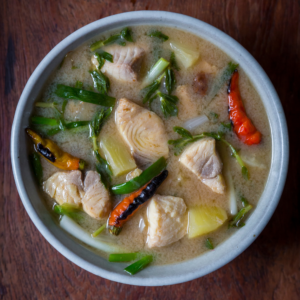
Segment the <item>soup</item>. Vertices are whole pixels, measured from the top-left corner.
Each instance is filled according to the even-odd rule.
[[[49,79],[34,107],[27,132],[31,139],[33,169],[39,183],[42,197],[59,225],[86,247],[111,261],[139,261],[144,266],[150,263],[159,265],[174,263],[193,258],[216,247],[242,226],[247,226],[247,218],[258,202],[268,176],[271,157],[271,138],[268,120],[263,104],[244,71],[226,54],[212,44],[192,34],[172,28],[164,27],[137,26],[108,33],[68,53],[58,68]],[[137,271],[134,265],[126,270],[132,275]]]

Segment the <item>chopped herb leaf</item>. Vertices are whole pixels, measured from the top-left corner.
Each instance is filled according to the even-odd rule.
[[[30,159],[32,166],[35,177],[39,185],[42,185],[43,179],[43,169],[41,164],[40,155],[37,153],[33,153],[30,157]]]
[[[212,249],[210,250],[214,249],[214,246],[210,238],[207,238],[205,242],[205,246],[209,249]]]
[[[180,69],[176,61],[175,54],[176,53],[172,52],[170,58],[170,66],[176,70],[179,71]]]
[[[133,42],[130,29],[127,27],[123,29],[122,29],[120,33],[121,34],[114,35],[105,40],[101,41],[94,42],[90,47],[91,51],[95,51],[95,50],[104,46],[105,45],[116,43],[122,46],[124,46],[126,45],[126,41],[131,42]]]
[[[193,138],[192,134],[187,130],[181,127],[175,126],[173,129],[174,131],[183,137],[192,138]]]
[[[221,132],[231,131],[232,129],[232,125],[229,121],[229,123],[221,122],[220,129]]]
[[[170,38],[168,36],[164,34],[161,31],[155,30],[151,32],[147,35],[150,37],[155,37],[161,39],[162,41],[166,41]]]
[[[253,208],[244,197],[241,197],[242,205],[243,203],[243,208],[234,216],[232,220],[229,224],[229,228],[232,227],[241,227],[245,225],[245,223],[243,222],[241,222],[244,218],[247,213]]]
[[[157,95],[158,95],[160,99],[161,107],[163,113],[165,117],[166,118],[170,116],[177,116],[178,114],[178,109],[176,105],[178,101],[178,98],[175,96],[165,94],[159,91],[157,91]]]
[[[94,54],[94,55],[96,58],[99,64],[100,65],[96,68],[99,70],[101,69],[105,62],[105,60],[106,60],[112,63],[113,61],[113,56],[109,53],[104,51],[100,51],[100,52]]]
[[[115,102],[115,98],[111,97],[107,95],[96,93],[94,92],[81,89],[77,89],[72,87],[60,84],[58,84],[56,90],[55,89],[55,94],[59,97],[67,99],[72,99],[95,104],[109,107],[114,106]]]
[[[90,71],[90,73],[92,77],[94,84],[94,88],[96,88],[99,92],[103,94],[107,94],[108,91],[110,87],[110,82],[107,76],[106,76],[100,71],[93,70],[95,71]]]
[[[165,75],[166,73],[165,78],[165,82],[166,88],[168,92],[169,96],[171,94],[174,88],[176,83],[174,71],[172,69],[168,68],[167,70],[166,68]]]
[[[78,221],[82,219],[83,217],[81,213],[81,210],[75,205],[67,203],[63,203],[62,205],[55,205],[53,209],[55,213],[59,214],[60,215],[66,215],[71,218]]]
[[[75,86],[75,88],[77,88],[81,89],[83,87],[83,83],[80,81],[76,81]]]

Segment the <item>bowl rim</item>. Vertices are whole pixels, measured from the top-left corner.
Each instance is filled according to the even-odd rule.
[[[283,190],[287,174],[289,155],[289,142],[286,121],[283,109],[277,94],[270,80],[262,68],[249,52],[242,47],[239,43],[220,30],[200,20],[181,14],[162,11],[135,11],[114,15],[98,20],[83,27],[68,36],[50,51],[36,68],[30,77],[23,91],[17,106],[11,132],[11,158],[13,173],[18,191],[26,211],[37,228],[50,244],[65,257],[82,268],[94,274],[113,281],[127,284],[145,286],[157,286],[181,283],[206,275],[223,266],[239,255],[256,239],[268,222],[277,206]],[[180,263],[162,266],[154,266],[146,269],[133,277],[103,268],[92,263],[86,258],[81,258],[81,252],[76,251],[65,244],[61,239],[59,240],[45,224],[43,219],[37,212],[30,199],[21,174],[23,165],[20,160],[20,137],[24,128],[22,118],[27,103],[33,89],[38,82],[39,78],[56,58],[56,62],[62,59],[67,52],[67,48],[79,43],[89,40],[94,36],[109,29],[122,27],[128,25],[138,25],[140,24],[154,24],[176,28],[193,33],[211,42],[238,62],[254,85],[264,103],[269,118],[272,140],[272,155],[271,168],[265,189],[256,208],[250,217],[247,225],[239,230],[211,253],[206,253],[195,258]],[[202,268],[193,268],[191,264],[213,259],[209,265],[204,264]],[[228,252],[227,240],[232,240],[233,235],[237,237],[233,248]]]

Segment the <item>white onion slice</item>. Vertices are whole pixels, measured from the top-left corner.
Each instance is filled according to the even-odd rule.
[[[145,222],[143,217],[141,217],[139,223],[139,229],[142,233],[145,227],[146,227]]]
[[[188,130],[192,130],[204,124],[209,121],[208,117],[206,115],[202,115],[197,117],[196,117],[185,122],[183,126],[184,128]]]
[[[253,167],[259,168],[261,169],[265,169],[266,167],[266,165],[261,163],[258,161],[257,161],[255,157],[246,156],[242,155],[241,158],[246,164],[247,165]]]
[[[224,172],[224,175],[226,179],[228,191],[229,191],[229,199],[230,211],[231,215],[236,215],[237,213],[237,202],[235,190],[231,174],[230,174],[229,170],[228,170]]]
[[[103,251],[109,253],[117,253],[124,252],[124,249],[121,249],[121,247],[116,245],[111,244],[106,242],[104,238],[98,237],[93,238],[90,233],[89,233],[85,230],[69,217],[65,215],[64,215],[61,220],[60,222],[60,226],[71,235],[73,236],[84,243],[92,247]]]

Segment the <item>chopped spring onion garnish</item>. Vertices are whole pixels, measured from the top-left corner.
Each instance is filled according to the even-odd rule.
[[[209,91],[207,96],[206,97],[206,101],[207,105],[211,102],[218,93],[225,83],[230,80],[231,76],[236,68],[238,68],[238,64],[235,64],[231,62],[228,63],[228,64],[220,73],[216,78],[214,81],[212,86]]]
[[[78,205],[66,203],[61,204],[63,205],[58,205],[56,204],[53,208],[54,212],[60,215],[66,215],[71,218],[75,220],[79,220],[82,219],[81,211],[78,206]]]
[[[56,90],[55,89],[55,94],[59,97],[67,99],[79,100],[85,102],[103,106],[110,107],[114,106],[115,102],[115,98],[111,97],[110,96],[81,89],[77,89],[72,87],[60,84],[58,84]]]
[[[230,172],[227,167],[226,169],[225,167],[223,172],[226,180],[228,190],[230,207],[230,211],[231,215],[236,215],[237,213],[237,203],[236,194],[234,186],[232,177]]]
[[[246,214],[247,213],[254,207],[250,204],[248,202],[244,197],[241,197],[241,201],[243,205],[243,208],[234,216],[232,220],[229,224],[229,227],[241,227],[245,225],[242,221]]]
[[[35,177],[39,185],[42,185],[43,177],[43,169],[41,164],[40,155],[37,153],[33,153],[30,157],[30,159],[32,166]]]
[[[104,237],[98,237],[94,238],[85,230],[74,221],[70,218],[68,216],[64,215],[61,220],[60,222],[60,226],[71,235],[73,236],[84,243],[90,246],[108,253],[117,253],[124,252],[124,249],[115,244],[114,244]]]
[[[155,30],[153,31],[148,34],[146,34],[150,37],[155,37],[161,39],[162,41],[166,41],[170,38],[168,36],[164,34],[161,31]]]
[[[209,120],[206,115],[203,115],[196,117],[187,121],[183,124],[183,127],[188,130],[193,130],[209,121]]]
[[[127,27],[121,30],[120,34],[114,35],[105,40],[101,41],[98,41],[94,43],[90,46],[90,50],[93,51],[106,45],[116,43],[122,46],[124,46],[126,45],[126,41],[131,42],[133,42],[130,29]]]
[[[99,64],[97,68],[99,71],[105,63],[105,59],[106,60],[112,63],[113,63],[113,55],[109,53],[104,51],[100,51],[100,52],[94,54],[94,55],[97,60]]]
[[[166,69],[165,74],[165,86],[167,90],[169,95],[171,94],[174,89],[176,82],[174,71],[170,68],[170,67]]]
[[[214,248],[214,246],[210,238],[207,238],[205,242],[205,245],[208,249],[213,250]]]
[[[43,117],[38,116],[34,116],[30,118],[32,125],[43,125],[54,126],[58,126],[59,124],[59,123],[56,119]]]
[[[150,85],[160,74],[164,72],[165,69],[169,66],[169,62],[163,58],[160,58],[150,70],[146,77],[145,78],[142,84],[142,88],[143,87]]]
[[[162,157],[159,159],[154,163],[150,166],[138,176],[132,179],[127,182],[121,184],[115,185],[111,188],[111,191],[115,194],[129,194],[141,188],[152,179],[158,175],[165,169],[167,164],[165,159],[166,158]]]
[[[108,260],[110,262],[127,262],[132,261],[137,259],[140,255],[139,253],[119,253],[117,254],[110,254]]]
[[[130,274],[131,275],[133,275],[144,269],[146,267],[153,261],[153,259],[152,255],[147,255],[149,256],[145,256],[141,259],[125,268],[124,271]]]
[[[92,233],[92,237],[96,237],[102,232],[106,229],[106,223],[102,225],[102,226]]]
[[[205,137],[211,137],[226,144],[231,150],[233,156],[234,156],[241,167],[243,177],[247,180],[249,179],[249,175],[248,170],[241,158],[238,154],[237,150],[227,141],[224,139],[222,133],[206,132],[203,133],[198,135],[192,136],[192,134],[183,128],[179,127],[174,127],[173,130],[182,136],[182,138],[175,140],[169,140],[168,143],[174,146],[175,154],[176,156],[180,154],[183,150],[183,148],[187,145]],[[184,129],[184,133],[183,135],[183,131]],[[189,136],[186,135],[189,134]]]

